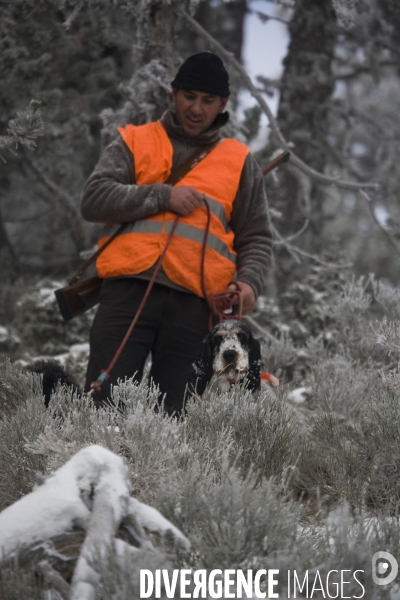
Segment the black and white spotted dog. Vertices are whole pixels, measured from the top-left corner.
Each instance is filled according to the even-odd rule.
[[[228,390],[232,385],[242,382],[246,377],[247,389],[254,391],[260,390],[261,378],[261,358],[260,345],[246,325],[239,320],[227,320],[217,324],[204,340],[201,347],[196,360],[193,364],[188,386],[189,393],[195,393],[202,395],[207,385],[215,375],[215,387],[220,391]]]

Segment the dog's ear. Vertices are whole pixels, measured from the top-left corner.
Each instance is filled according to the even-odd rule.
[[[212,340],[212,333],[209,333],[204,339],[200,348],[195,362],[193,363],[188,383],[188,390],[190,394],[194,392],[200,395],[204,393],[207,383],[211,380],[213,373],[213,369],[212,365],[213,361]]]
[[[261,353],[260,344],[258,340],[251,335],[249,349],[249,370],[247,374],[247,389],[253,392],[259,390],[261,386]]]

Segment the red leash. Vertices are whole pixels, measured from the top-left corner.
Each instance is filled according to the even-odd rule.
[[[115,365],[123,350],[136,324],[145,305],[155,281],[157,275],[159,271],[177,225],[180,217],[177,215],[174,221],[165,246],[161,255],[160,256],[148,285],[147,289],[135,316],[128,330],[107,369],[101,371],[101,373],[97,380],[91,383],[91,393],[97,393],[101,390],[102,383],[108,379],[111,371]]]
[[[232,318],[241,319],[242,309],[242,298],[239,289],[234,292],[223,292],[210,297],[207,294],[205,282],[205,258],[207,241],[210,227],[211,213],[209,205],[205,197],[203,198],[207,212],[207,219],[202,248],[201,263],[201,279],[202,293],[210,308],[210,330],[213,327],[214,321],[218,322],[225,319]],[[135,326],[146,303],[151,291],[178,223],[180,217],[178,214],[174,221],[165,246],[162,253],[159,258],[140,305],[130,326],[107,369],[101,371],[100,375],[97,380],[91,383],[91,389],[90,393],[94,394],[99,392],[103,383],[109,378],[111,372],[122,352]],[[239,310],[237,314],[229,313],[229,309],[235,304],[239,304]]]
[[[239,287],[236,282],[232,282],[236,287],[236,291],[232,292],[221,292],[209,297],[206,290],[205,279],[205,261],[207,242],[210,227],[211,211],[207,201],[204,197],[204,201],[207,211],[207,219],[202,248],[201,261],[201,282],[203,297],[207,302],[211,310],[210,314],[209,327],[211,330],[215,324],[223,320],[230,319],[237,319],[241,320],[242,314],[242,308],[243,302]],[[237,312],[234,312],[233,307],[238,306]]]

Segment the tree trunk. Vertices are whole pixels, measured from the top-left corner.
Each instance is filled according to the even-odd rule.
[[[331,66],[336,38],[336,22],[331,0],[298,0],[289,28],[291,40],[287,57],[285,58],[278,118],[284,137],[294,143],[295,153],[316,170],[323,171],[327,161],[326,146],[326,138],[328,133],[330,100],[335,84]],[[293,169],[285,169],[279,189],[270,196],[271,206],[283,213],[279,228],[284,237],[292,234],[301,228],[307,219],[310,223],[306,233],[296,242],[309,252],[319,252],[323,247],[324,205],[324,193],[322,188],[302,177]],[[277,284],[280,291],[284,290],[291,281],[305,273],[306,263],[299,267],[284,250],[277,250]]]
[[[244,20],[247,12],[247,4],[246,0],[234,0],[226,2],[220,0],[217,2],[200,2],[194,16],[198,23],[216,39],[218,40],[225,49],[232,53],[237,60],[241,62],[242,56]],[[183,59],[194,53],[209,50],[207,42],[203,38],[196,37],[184,26],[179,30],[176,42],[178,51]],[[234,107],[236,103],[237,92],[240,87],[240,82],[239,78],[235,72],[230,72],[232,94],[230,99]]]

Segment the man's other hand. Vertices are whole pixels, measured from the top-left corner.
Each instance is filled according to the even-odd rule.
[[[242,314],[245,315],[250,313],[255,309],[256,301],[255,294],[252,287],[248,284],[243,282],[237,281],[236,284],[230,284],[226,290],[234,292],[239,291],[241,292],[243,304],[242,307]]]
[[[186,216],[202,204],[204,194],[189,186],[171,187],[170,204],[170,210],[182,216]]]

